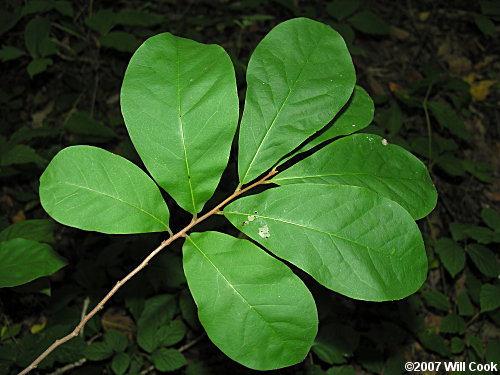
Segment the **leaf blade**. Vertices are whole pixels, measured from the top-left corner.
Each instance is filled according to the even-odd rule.
[[[56,155],[40,178],[40,198],[43,207],[55,220],[63,224],[81,229],[113,234],[158,232],[168,230],[169,212],[157,186],[141,169],[126,159],[99,148],[88,146],[73,146],[62,150]]]
[[[340,110],[350,97],[354,87],[355,77],[354,69],[349,53],[341,36],[328,26],[305,18],[297,18],[282,23],[273,29],[259,44],[251,57],[247,72],[247,91],[243,116],[240,129],[238,167],[241,184],[249,182],[269,168],[281,157],[291,151],[306,139],[327,124]]]
[[[232,141],[238,121],[238,102],[234,69],[227,53],[220,46],[203,44],[164,33],[148,39],[134,54],[125,73],[121,94],[122,111],[131,139],[146,167],[158,184],[170,194],[182,208],[192,213],[198,213],[213,193],[226,166]]]
[[[395,201],[408,211],[415,219],[419,219],[427,215],[435,206],[437,199],[437,193],[424,164],[413,155],[397,145],[390,145],[381,137],[374,135],[361,133],[345,137],[330,144],[281,173],[272,180],[276,183],[282,185],[307,183],[334,185],[338,184],[364,187]]]
[[[308,273],[324,286],[352,298],[376,301],[390,300],[403,298],[417,290],[426,278],[427,262],[421,234],[411,216],[398,204],[364,188],[343,185],[321,186],[303,184],[278,187],[259,194],[242,198],[228,205],[223,212],[234,226],[278,256],[290,262]]]
[[[221,233],[214,232],[192,233],[183,247],[184,268],[189,287],[198,307],[200,320],[212,341],[229,357],[248,367],[261,370],[274,369],[291,365],[302,361],[308,353],[317,331],[317,313],[313,298],[304,283],[283,264],[265,253],[248,241],[237,239]],[[232,334],[226,335],[229,330]]]
[[[0,242],[0,288],[21,285],[40,277],[49,275],[55,272],[67,264],[49,245],[39,243],[35,241],[21,238],[16,238]]]

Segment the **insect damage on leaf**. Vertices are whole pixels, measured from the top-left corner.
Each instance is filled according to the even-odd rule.
[[[263,238],[269,238],[270,236],[269,227],[267,225],[263,225],[265,226],[259,228],[258,231],[258,235]]]

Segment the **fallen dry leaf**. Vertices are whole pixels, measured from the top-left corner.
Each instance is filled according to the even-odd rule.
[[[13,223],[18,223],[26,220],[26,218],[24,212],[21,210],[19,210],[11,219]]]
[[[481,80],[483,81],[476,82],[471,85],[470,89],[470,93],[474,101],[483,101],[489,95],[491,86],[497,83],[493,80]]]
[[[430,15],[430,12],[421,12],[418,17],[419,19],[419,21],[423,22],[427,21]]]
[[[135,330],[135,325],[131,317],[125,315],[118,312],[114,309],[110,308],[104,313],[101,322],[104,330],[108,330],[113,329],[123,333],[128,336],[131,341],[132,341]]]
[[[47,116],[51,113],[54,107],[54,101],[50,101],[43,109],[37,112],[32,115],[32,124],[34,128],[39,128],[41,127],[43,122]]]
[[[407,30],[393,26],[391,29],[392,34],[398,39],[401,40],[406,40],[410,35],[410,34]]]

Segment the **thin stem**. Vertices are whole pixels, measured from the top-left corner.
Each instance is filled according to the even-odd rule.
[[[428,101],[432,88],[432,83],[428,88],[425,96],[423,102],[423,107],[425,115],[426,123],[427,127],[428,143],[428,151],[429,165],[433,164],[432,163],[432,134],[430,118],[428,108]]]
[[[237,190],[227,198],[208,212],[196,219],[192,221],[184,228],[164,241],[155,249],[135,268],[115,285],[97,305],[86,315],[82,319],[72,332],[62,338],[57,340],[51,345],[27,367],[17,375],[24,375],[28,373],[32,370],[55,349],[66,342],[77,336],[89,320],[101,310],[109,299],[126,283],[134,276],[147,266],[152,259],[167,246],[180,237],[185,237],[190,229],[214,214],[219,213],[221,208],[240,195],[257,186],[263,183],[278,172],[275,170],[270,172],[260,180],[242,189]]]

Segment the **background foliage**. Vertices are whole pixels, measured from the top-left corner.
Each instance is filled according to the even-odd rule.
[[[6,0],[0,10],[1,68],[0,111],[0,178],[2,182],[0,236],[2,249],[25,240],[60,254],[69,265],[50,277],[37,279],[21,287],[0,289],[0,373],[14,373],[33,359],[41,349],[74,327],[88,307],[94,305],[111,286],[163,239],[160,235],[110,236],[76,230],[48,221],[38,199],[38,178],[48,162],[61,148],[76,144],[100,145],[141,165],[128,137],[119,109],[119,89],[131,54],[147,37],[166,31],[202,42],[222,44],[236,65],[238,83],[243,87],[245,67],[256,44],[276,23],[302,15],[331,25],[343,35],[353,56],[359,82],[376,101],[375,122],[366,130],[409,149],[427,163],[439,193],[438,205],[432,215],[419,223],[425,237],[430,267],[428,279],[421,291],[402,301],[375,303],[356,301],[329,292],[301,273],[315,297],[320,315],[320,331],[312,353],[304,363],[275,372],[295,374],[403,373],[405,360],[500,362],[500,299],[498,245],[500,241],[499,122],[498,72],[500,68],[498,45],[499,1],[466,2],[426,1],[257,1],[82,1]],[[175,370],[178,374],[254,373],[228,360],[203,334],[181,268],[180,243],[175,244],[125,287],[85,329],[84,334],[61,347],[40,366],[38,373],[150,373]],[[208,205],[213,205],[234,190],[238,164],[233,157],[213,200]],[[169,198],[174,232],[190,220]],[[223,217],[216,217],[209,227],[237,234]]]

